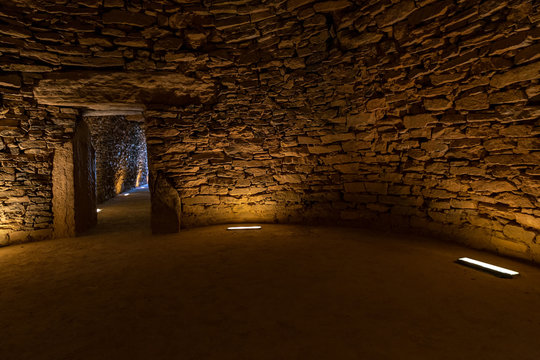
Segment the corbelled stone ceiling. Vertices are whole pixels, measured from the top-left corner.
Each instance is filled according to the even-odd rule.
[[[325,223],[400,229],[439,236],[513,256],[540,261],[540,3],[530,0],[366,0],[212,1],[168,0],[136,1],[111,0],[1,1],[0,13],[0,205],[0,242],[9,243],[52,235],[52,171],[55,148],[71,139],[77,122],[86,110],[121,114],[143,113],[146,136],[154,217],[177,218],[179,227],[243,221]]]

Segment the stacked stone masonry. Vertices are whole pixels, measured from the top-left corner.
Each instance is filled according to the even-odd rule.
[[[0,111],[0,228],[6,231],[50,229],[50,168],[53,145],[70,137],[79,108],[46,105],[33,89],[52,73],[83,70],[145,74],[171,73],[184,75],[200,86],[191,96],[163,89],[157,94],[145,92],[144,101],[150,175],[164,177],[177,189],[182,203],[181,226],[244,221],[271,222],[337,223],[385,228],[414,229],[513,256],[540,262],[540,3],[532,0],[353,0],[315,1],[183,0],[125,1],[121,0],[47,1],[3,0],[0,9],[0,87],[3,102]]]
[[[138,122],[128,121],[122,116],[107,116],[103,117],[84,117],[90,128],[93,146],[96,154],[96,184],[97,202],[101,203],[116,196],[116,195],[147,183],[147,166],[146,141],[143,130]]]

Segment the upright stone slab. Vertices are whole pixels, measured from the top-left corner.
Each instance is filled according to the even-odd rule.
[[[52,187],[53,199],[52,203],[54,235],[55,238],[73,237],[85,231],[97,224],[95,185],[95,161],[94,152],[90,140],[90,135],[87,125],[81,121],[77,126],[73,139],[55,147],[53,160],[52,181]]]
[[[95,152],[91,142],[90,133],[88,126],[85,121],[81,120],[77,125],[75,135],[73,140],[74,184],[75,216],[75,225],[76,233],[79,234],[89,229],[97,224],[96,199]]]
[[[155,234],[176,233],[180,230],[181,220],[181,201],[178,192],[170,181],[161,172],[157,172],[150,170],[151,211],[151,222],[152,232]]]
[[[75,224],[75,193],[73,185],[74,180],[73,161],[73,145],[70,141],[56,146],[54,152],[52,176],[52,191],[53,195],[52,202],[52,208],[54,221],[53,224],[54,229],[53,236],[56,238],[73,237],[76,233]]]

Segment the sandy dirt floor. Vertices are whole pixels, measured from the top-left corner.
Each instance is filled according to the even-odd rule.
[[[263,225],[262,231],[228,232],[223,225],[186,230],[174,235],[151,236],[149,232],[149,196],[147,191],[136,191],[129,196],[120,196],[102,205],[98,227],[85,236],[0,248],[0,360],[159,359],[540,359],[540,268],[458,246],[433,240],[365,231],[358,229],[277,225]],[[459,256],[469,256],[520,271],[523,275],[513,280],[501,279],[454,263]]]

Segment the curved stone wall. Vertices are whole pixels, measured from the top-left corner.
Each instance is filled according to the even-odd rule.
[[[181,197],[181,226],[240,221],[319,222],[414,229],[519,257],[540,261],[540,171],[539,121],[540,111],[540,9],[537,1],[484,0],[316,1],[311,0],[267,1],[142,1],[102,0],[44,2],[17,0],[18,8],[1,7],[0,14],[0,89],[2,96],[0,157],[4,166],[0,172],[0,185],[11,193],[0,196],[2,204],[16,200],[20,210],[1,215],[4,230],[37,225],[45,227],[50,218],[39,219],[27,210],[38,198],[47,213],[50,144],[70,133],[69,117],[78,111],[63,106],[95,108],[94,90],[81,93],[78,105],[60,96],[69,84],[51,81],[52,74],[90,70],[103,73],[128,72],[144,83],[134,96],[120,96],[135,107],[145,107],[150,174],[157,174],[175,187]],[[44,175],[36,180],[45,190],[44,194],[28,196],[19,162],[29,162],[35,171]],[[183,76],[162,86],[151,78],[161,72]],[[27,146],[40,147],[44,158],[35,158]],[[47,92],[33,89],[46,80]],[[133,76],[124,82],[133,88]]]

